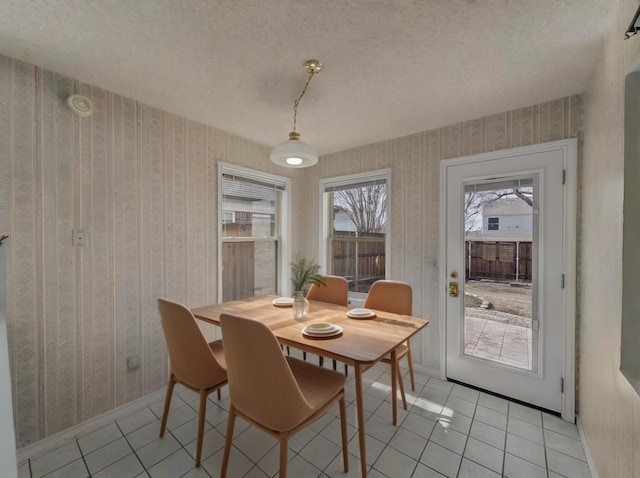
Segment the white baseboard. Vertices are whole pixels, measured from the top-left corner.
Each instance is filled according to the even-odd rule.
[[[105,413],[95,417],[20,449],[16,451],[18,464],[22,463],[28,459],[33,458],[46,452],[59,447],[73,440],[77,437],[83,435],[140,411],[159,400],[163,400],[167,389],[163,388],[157,391],[139,398]]]
[[[576,415],[576,421],[580,437],[583,447],[587,461],[587,462],[592,478],[598,478],[598,476],[586,439],[582,425],[579,415]]]

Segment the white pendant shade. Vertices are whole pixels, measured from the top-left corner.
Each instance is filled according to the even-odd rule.
[[[292,168],[303,168],[315,165],[318,161],[318,154],[311,146],[296,138],[300,136],[292,132],[290,139],[274,147],[270,156],[271,161],[279,165]]]

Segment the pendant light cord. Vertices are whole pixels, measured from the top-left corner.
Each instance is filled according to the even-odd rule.
[[[297,118],[297,109],[300,101],[306,92],[307,88],[315,73],[314,69],[310,69],[307,80],[300,94],[294,103],[293,124],[293,132],[296,132]]]

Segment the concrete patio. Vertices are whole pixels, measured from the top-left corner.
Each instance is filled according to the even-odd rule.
[[[467,307],[465,313],[465,353],[472,356],[495,361],[503,364],[530,370],[532,366],[532,333],[531,328],[522,324],[529,325],[530,321],[523,320],[524,318],[494,311],[485,311],[481,309]]]

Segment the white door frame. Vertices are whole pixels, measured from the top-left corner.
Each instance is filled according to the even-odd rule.
[[[563,194],[564,206],[563,234],[564,280],[563,313],[564,319],[564,346],[562,366],[562,376],[564,380],[564,389],[561,414],[564,420],[575,422],[575,350],[576,276],[577,202],[577,139],[558,141],[450,159],[441,161],[440,170],[440,261],[439,288],[440,292],[439,305],[439,346],[440,378],[446,381],[446,323],[447,303],[446,299],[448,279],[446,264],[446,244],[447,167],[477,162],[560,150],[564,157],[565,183]]]

